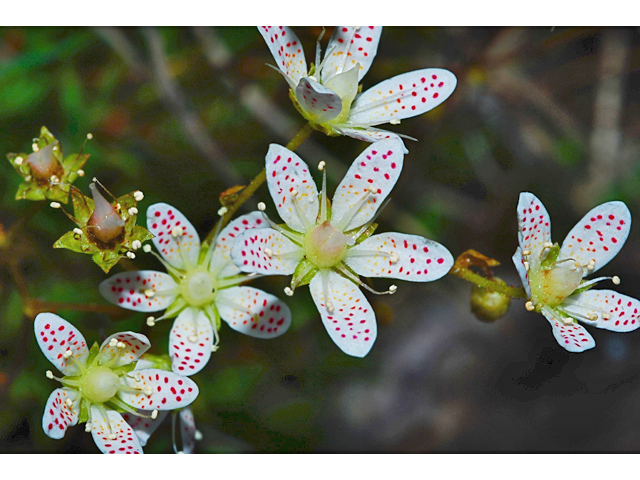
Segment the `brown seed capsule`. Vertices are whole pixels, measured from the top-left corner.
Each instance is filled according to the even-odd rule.
[[[116,210],[100,193],[97,189],[95,183],[91,183],[89,187],[91,191],[94,202],[94,210],[92,215],[87,224],[90,228],[87,229],[88,235],[100,248],[107,248],[123,238],[125,231],[124,227],[125,222]]]

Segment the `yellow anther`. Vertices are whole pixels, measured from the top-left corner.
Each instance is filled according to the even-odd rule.
[[[535,309],[535,308],[532,301],[530,300],[526,302],[525,305],[526,310],[530,311],[534,311]]]
[[[290,195],[295,198],[298,194],[298,191],[294,189],[292,191],[291,189]]]
[[[326,162],[324,161],[320,161],[318,165],[318,170],[320,170],[320,171],[324,170],[325,166],[326,166]]]

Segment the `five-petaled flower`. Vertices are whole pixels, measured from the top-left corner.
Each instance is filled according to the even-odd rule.
[[[220,319],[225,320],[233,330],[258,338],[274,338],[284,333],[290,325],[291,315],[289,308],[278,298],[255,288],[237,285],[249,280],[230,260],[230,251],[235,238],[246,229],[258,229],[268,226],[259,213],[244,215],[231,222],[219,233],[211,246],[205,244],[202,248],[197,231],[180,211],[168,204],[160,203],[150,206],[147,212],[147,227],[155,235],[153,241],[160,254],[158,258],[166,268],[168,273],[153,271],[134,271],[118,274],[102,282],[99,288],[102,295],[113,303],[127,309],[144,312],[167,311],[160,318],[148,317],[148,324],[152,325],[161,319],[177,317],[170,332],[169,349],[173,371],[187,375],[195,374],[207,364],[212,352],[217,349]]]
[[[192,403],[198,394],[198,386],[188,378],[175,373],[153,368],[134,370],[138,359],[151,346],[146,336],[132,332],[122,332],[109,336],[99,348],[96,342],[89,350],[82,334],[72,325],[57,315],[50,313],[42,313],[37,316],[34,324],[37,341],[44,354],[64,376],[57,379],[50,370],[46,376],[59,380],[63,386],[53,391],[47,402],[43,418],[43,429],[50,438],[59,439],[63,437],[68,427],[86,421],[86,431],[90,431],[97,446],[104,453],[143,453],[137,436],[119,412],[128,412],[132,415],[156,417],[160,411],[182,408]]]
[[[290,96],[296,108],[313,127],[329,135],[344,135],[370,142],[391,137],[398,138],[398,134],[375,127],[384,123],[398,124],[400,120],[422,114],[436,107],[449,97],[456,87],[456,77],[449,71],[437,68],[422,69],[393,77],[378,84],[359,95],[359,83],[369,69],[376,54],[382,27],[336,27],[328,45],[324,59],[320,62],[320,46],[318,41],[316,52],[316,62],[308,71],[303,51],[299,39],[290,28],[280,27],[258,27],[281,71],[290,86]]]
[[[290,295],[297,286],[309,283],[312,296],[331,339],[347,354],[362,357],[368,353],[376,338],[375,314],[358,285],[378,294],[359,280],[359,275],[371,277],[388,277],[420,282],[436,280],[446,274],[453,264],[453,258],[444,246],[422,237],[397,233],[387,233],[371,236],[376,227],[373,222],[377,213],[399,177],[403,163],[402,143],[397,139],[386,139],[374,143],[357,158],[338,187],[331,203],[326,198],[326,173],[320,195],[305,163],[296,154],[281,146],[272,143],[266,157],[266,172],[269,191],[286,226],[279,226],[270,221],[272,228],[245,231],[237,238],[231,254],[234,261],[242,271],[266,274],[293,275],[291,285],[284,290]],[[392,286],[386,293],[393,293],[397,287]],[[324,171],[324,161],[318,167]],[[264,203],[258,209],[265,210]]]
[[[527,310],[541,312],[551,324],[554,336],[560,345],[570,352],[580,352],[595,347],[595,342],[591,336],[576,320],[595,327],[621,332],[633,331],[640,326],[640,301],[610,290],[588,290],[598,282],[610,278],[616,285],[620,281],[618,277],[601,277],[587,281],[582,280],[586,275],[603,267],[619,252],[629,233],[631,221],[630,212],[624,203],[617,201],[608,202],[596,207],[586,214],[569,233],[561,246],[551,242],[549,216],[543,204],[533,194],[525,192],[520,194],[517,213],[519,224],[519,245],[513,257],[514,262],[530,300],[526,303]]]

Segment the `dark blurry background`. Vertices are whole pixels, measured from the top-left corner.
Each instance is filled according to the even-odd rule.
[[[194,379],[202,391],[192,408],[203,437],[198,452],[295,452],[640,451],[640,349],[640,332],[623,334],[588,328],[596,341],[595,349],[572,355],[557,345],[547,321],[514,300],[507,314],[494,324],[480,323],[469,310],[470,284],[451,276],[430,284],[401,283],[395,296],[368,297],[377,313],[379,335],[370,355],[361,360],[343,354],[328,337],[305,286],[289,299],[281,292],[289,278],[271,277],[252,283],[287,300],[295,315],[288,333],[271,341],[253,339],[221,326],[221,349]],[[426,67],[443,67],[456,73],[459,85],[451,97],[434,111],[389,128],[420,140],[408,142],[404,170],[378,229],[423,235],[445,244],[455,257],[471,247],[503,263],[494,272],[515,286],[519,281],[510,259],[517,245],[515,209],[520,191],[533,191],[547,207],[557,243],[590,208],[609,200],[623,200],[637,219],[640,214],[640,33],[636,28],[385,28],[376,59],[362,83],[364,90],[391,76]],[[61,141],[65,153],[77,152],[89,131],[95,137],[84,150],[92,155],[76,185],[86,192],[94,175],[117,197],[138,188],[146,194],[140,212],[159,200],[177,206],[205,237],[217,218],[219,193],[235,184],[245,184],[261,170],[269,143],[286,144],[304,123],[288,99],[286,81],[264,63],[275,63],[256,28],[6,28],[0,29],[0,154],[28,151],[43,124]],[[0,452],[98,452],[83,427],[71,428],[63,440],[48,439],[40,422],[46,398],[59,384],[44,377],[50,365],[36,345],[31,320],[22,315],[21,301],[5,262],[0,265]],[[46,207],[30,220],[21,239],[19,268],[35,297],[48,301],[105,303],[96,288],[106,275],[86,256],[50,247],[57,238],[75,226],[60,212]],[[153,353],[166,353],[171,320],[146,328],[143,315],[125,311],[118,316],[61,310],[60,315],[74,323],[91,344],[117,331],[136,330],[150,336]],[[296,152],[310,164],[327,161],[331,193],[352,161],[368,144],[315,132]],[[622,277],[619,292],[640,298],[640,229],[635,225],[621,253],[598,273]],[[0,160],[0,223],[5,231],[27,211],[31,202],[13,200],[20,180],[7,160]],[[145,452],[172,452],[169,421],[150,440]],[[310,63],[321,28],[296,28]],[[134,263],[139,269],[163,269],[153,256],[140,254]],[[265,185],[242,209],[251,212],[258,201],[270,201]],[[392,282],[380,279],[374,285],[383,290]]]

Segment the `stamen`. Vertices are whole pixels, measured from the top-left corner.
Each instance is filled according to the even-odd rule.
[[[78,176],[83,177],[84,177],[85,173],[84,170],[80,169],[76,172]]]
[[[130,216],[136,215],[138,213],[138,209],[136,207],[132,207],[128,209],[128,212]]]
[[[46,377],[50,379],[54,379],[57,377],[54,377],[53,372],[51,370],[47,370],[45,373]]]
[[[525,256],[529,256],[531,253],[531,251],[529,250],[525,250],[521,253]]]
[[[133,193],[134,199],[138,202],[142,201],[144,199],[144,195],[142,191],[138,190]]]
[[[72,356],[73,354],[73,353],[69,348],[63,355],[63,357],[65,360]]]
[[[293,296],[294,292],[290,287],[285,287],[284,289],[284,293],[288,296]]]
[[[273,251],[269,248],[264,248],[264,253],[270,258],[272,257],[273,253]]]
[[[116,347],[118,343],[118,340],[116,338],[112,338],[109,343],[109,346],[112,347]]]
[[[140,247],[141,249],[142,244],[140,240],[134,240],[132,243],[132,249],[134,250],[138,250]]]
[[[83,232],[82,231],[80,228],[74,228],[73,231],[76,235],[82,235]]]
[[[203,434],[198,430],[196,430],[194,434],[194,437],[196,441],[201,441],[203,438]]]
[[[129,251],[127,253],[126,251],[126,256],[130,259],[135,259],[136,257],[136,256],[133,252]]]
[[[528,272],[530,268],[529,263],[530,262],[524,261],[523,263],[526,271]]]
[[[39,147],[37,143],[33,143],[32,146],[32,148],[34,152],[38,152],[39,151]]]
[[[615,285],[619,285],[621,281],[619,277],[617,276],[613,276],[611,279],[614,284]]]
[[[21,157],[16,157],[14,161],[15,165],[20,166],[24,161],[25,160]]]
[[[146,322],[149,327],[153,327],[155,324],[155,317],[151,316],[149,316],[146,321]]]
[[[217,213],[219,216],[223,216],[227,213],[228,209],[227,207],[223,206],[217,212]]]
[[[87,422],[85,426],[85,432],[91,432],[93,426],[92,425],[90,422]]]
[[[543,245],[544,248],[551,248],[553,247],[553,243],[551,242],[544,242]]]
[[[157,420],[158,414],[158,410],[153,410],[151,416],[151,418],[155,420],[156,418]]]
[[[391,119],[389,123],[393,125],[398,125],[402,122],[398,119]]]
[[[313,227],[304,213],[301,209],[297,201],[298,190],[293,189],[290,193],[292,202],[294,206],[296,212],[298,216],[302,222],[304,230],[308,231]]]
[[[341,231],[345,231],[344,230],[352,219],[360,210],[364,204],[368,202],[369,198],[372,194],[370,190],[367,189],[365,195],[351,207],[339,221],[335,224],[335,228]]]
[[[525,307],[527,311],[534,311],[535,309],[533,302],[530,300],[525,303]]]
[[[87,133],[86,137],[89,141],[90,140],[93,138],[93,135],[90,133]]]
[[[329,313],[333,313],[334,311],[334,307],[332,302],[328,300],[327,299],[326,306],[327,310]]]
[[[145,296],[148,298],[154,297],[155,293],[156,292],[152,289],[146,289],[144,292]]]
[[[617,275],[612,277],[599,277],[582,283],[577,287],[580,289],[590,286],[604,280],[611,280],[614,285],[619,285],[620,283],[620,279]]]
[[[58,209],[61,207],[61,204],[57,202],[51,202],[50,205],[51,208]]]
[[[150,253],[152,248],[151,249],[151,245],[147,244],[145,244],[142,248],[145,253]]]
[[[320,161],[318,165],[318,170],[323,171],[325,169],[326,163],[325,161]]]
[[[52,175],[50,178],[50,181],[52,184],[56,184],[60,182],[60,180],[56,175]]]
[[[606,312],[602,314],[602,318],[605,320],[609,320],[611,317],[610,313],[606,313]]]
[[[390,259],[388,260],[392,263],[397,263],[399,260],[399,255],[395,252],[394,252],[390,254]]]
[[[25,181],[29,182],[30,180],[31,182],[32,177],[31,175],[27,175],[25,178]]]
[[[182,236],[184,232],[182,227],[178,226],[176,226],[172,229],[171,233],[172,237],[176,238]]]
[[[264,212],[266,210],[266,206],[264,202],[259,202],[257,205],[258,210],[262,212]]]
[[[566,325],[572,325],[575,321],[573,318],[569,317],[562,317],[562,322]]]
[[[379,295],[392,294],[397,291],[397,285],[391,285],[388,290],[384,291],[379,291],[375,290],[366,284],[361,281],[358,276],[355,275],[345,268],[338,268],[334,267],[332,269],[346,278],[351,281],[357,284],[361,287],[374,294]]]
[[[145,386],[143,390],[146,396],[151,396],[153,392],[153,388],[150,386]]]

